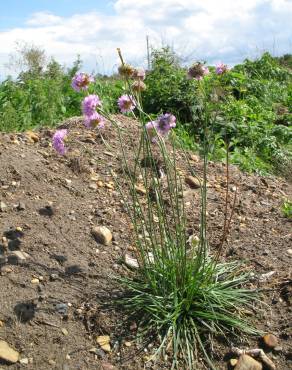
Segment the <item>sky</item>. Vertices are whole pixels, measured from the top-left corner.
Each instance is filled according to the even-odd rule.
[[[238,63],[247,58],[255,58],[265,51],[269,51],[276,56],[292,52],[292,0],[12,0],[6,1],[0,0],[0,78],[16,72],[7,67],[9,56],[15,52],[16,43],[25,43],[44,48],[48,56],[53,56],[64,65],[69,67],[79,53],[84,63],[83,70],[109,74],[116,71],[118,62],[116,48],[121,47],[125,60],[136,65],[146,65],[146,35],[149,36],[150,46],[154,48],[169,45],[187,62],[198,60],[206,60],[210,65],[221,61],[230,65]]]

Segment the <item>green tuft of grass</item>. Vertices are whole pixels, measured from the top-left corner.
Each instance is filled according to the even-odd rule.
[[[236,335],[240,333],[257,334],[257,330],[250,326],[243,316],[244,308],[252,308],[252,303],[256,298],[256,292],[243,287],[249,280],[249,274],[243,271],[237,262],[227,263],[216,263],[211,259],[203,263],[199,253],[189,257],[177,250],[178,253],[166,256],[164,252],[160,257],[156,253],[156,258],[141,269],[134,278],[118,278],[125,288],[125,295],[117,301],[127,313],[140,318],[140,325],[141,335],[147,338],[154,334],[159,338],[159,345],[154,357],[157,359],[171,349],[173,361],[171,369],[179,369],[184,368],[193,369],[197,368],[198,358],[198,353],[203,354],[210,368],[215,369],[212,359],[208,350],[214,336],[218,334],[225,336]]]
[[[292,201],[288,200],[286,200],[283,204],[281,208],[281,210],[284,216],[285,217],[289,219],[292,219]]]

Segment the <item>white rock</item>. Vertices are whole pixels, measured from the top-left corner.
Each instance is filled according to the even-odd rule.
[[[92,230],[92,234],[98,242],[105,245],[109,245],[111,243],[112,239],[112,234],[110,230],[106,227],[104,226],[100,226],[98,227],[94,227]]]
[[[137,259],[134,258],[127,254],[125,254],[124,259],[125,264],[130,268],[134,269],[138,269],[139,268],[139,264],[137,260]]]
[[[22,358],[24,359],[20,359],[19,362],[24,365],[27,365],[29,362],[28,358]]]

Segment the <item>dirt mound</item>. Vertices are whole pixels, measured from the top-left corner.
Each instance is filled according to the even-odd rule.
[[[83,128],[79,118],[67,121],[62,127],[70,127],[70,151],[66,157],[59,157],[50,146],[52,130],[42,130],[37,133],[5,134],[0,135],[0,270],[0,338],[20,353],[20,362],[28,369],[46,370],[51,369],[110,369],[110,363],[118,369],[142,369],[150,349],[141,353],[130,335],[120,339],[115,333],[115,328],[124,318],[115,313],[102,312],[99,307],[100,298],[106,299],[116,287],[110,276],[127,273],[127,268],[122,262],[125,253],[133,254],[129,223],[118,191],[115,187],[112,177],[112,171],[121,177],[121,153],[117,138],[110,126],[106,128],[102,137]],[[277,336],[281,347],[272,357],[278,369],[287,369],[291,364],[292,333],[289,324],[291,317],[291,223],[281,215],[280,207],[284,198],[291,196],[291,185],[281,179],[246,175],[232,165],[230,192],[239,185],[239,195],[225,256],[226,259],[240,259],[253,268],[259,286],[264,289],[263,300],[270,306],[264,306],[255,314],[258,327]],[[222,232],[225,189],[225,166],[219,163],[211,163],[209,171],[209,230],[211,247],[215,248]],[[199,192],[185,183],[185,191],[190,235],[198,232]],[[130,156],[137,141],[136,122],[119,115],[121,127],[128,131],[124,141],[126,151]],[[106,226],[113,234],[112,242],[107,246],[98,243],[91,233],[94,226]],[[111,336],[111,351],[102,350],[95,339],[100,335]],[[229,350],[222,344],[215,350],[219,368],[227,368],[222,358]],[[241,348],[253,348],[257,345],[254,339],[242,339]],[[198,173],[202,173],[202,164],[198,157],[192,156],[192,164]],[[0,369],[19,369],[21,365],[0,363]],[[178,157],[179,168],[186,177],[189,172]],[[156,368],[168,369],[168,363]],[[148,362],[148,368],[155,368]]]

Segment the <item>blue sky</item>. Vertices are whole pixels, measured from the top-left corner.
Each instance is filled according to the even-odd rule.
[[[146,35],[149,35],[150,43],[153,48],[169,44],[188,62],[201,59],[213,64],[220,61],[232,65],[246,58],[255,58],[265,51],[269,51],[276,55],[292,52],[292,0],[119,0],[0,0],[0,78],[8,74],[17,74],[6,67],[10,56],[15,50],[16,43],[35,45],[44,49],[48,57],[52,56],[66,66],[70,65],[79,53],[84,62],[84,70],[108,73],[115,71],[117,63],[116,47],[121,47],[128,62],[141,65],[146,63]]]
[[[95,10],[107,14],[113,13],[113,2],[105,0],[81,0],[77,1],[73,0],[7,0],[9,1],[0,0],[0,29],[8,29],[12,27],[18,27],[25,24],[25,22],[33,13],[45,11],[65,17],[72,16],[70,15],[89,12]]]

